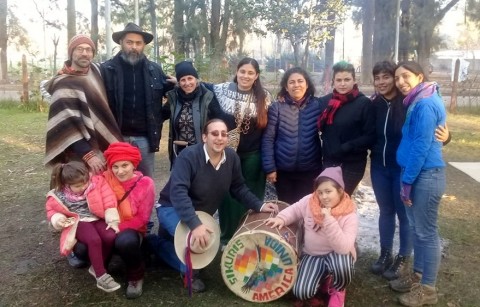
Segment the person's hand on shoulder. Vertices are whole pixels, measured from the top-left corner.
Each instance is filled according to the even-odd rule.
[[[88,153],[82,158],[87,164],[94,175],[98,175],[102,173],[102,172],[106,170],[105,162],[92,151]]]
[[[167,79],[166,80],[171,83],[176,84],[179,82],[177,80],[176,77],[169,75],[167,75]]]

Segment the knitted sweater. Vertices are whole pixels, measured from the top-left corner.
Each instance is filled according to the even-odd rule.
[[[313,216],[309,206],[309,201],[313,194],[309,194],[297,202],[281,211],[277,216],[281,218],[285,221],[285,225],[289,225],[303,219],[304,225],[304,239],[303,250],[306,254],[314,256],[325,255],[332,252],[340,254],[351,254],[356,260],[356,251],[354,245],[357,236],[359,221],[357,213],[355,212],[342,216],[337,219],[332,216],[326,216],[320,229],[316,231],[314,230],[315,224]]]
[[[236,83],[232,82],[225,82],[227,83],[215,84],[213,88],[215,95],[220,104],[220,106],[225,114],[224,119],[229,130],[235,129],[237,125],[235,121],[235,107],[237,103],[240,105],[240,114],[245,114],[249,112],[250,116],[249,129],[244,133],[242,132],[240,136],[240,141],[237,150],[238,153],[243,153],[256,151],[260,150],[262,134],[264,129],[259,129],[257,126],[257,103],[255,97],[251,91],[247,91],[247,92],[239,90]],[[266,108],[270,105],[272,100],[269,92],[265,90],[266,94]]]
[[[173,206],[175,209],[181,221],[185,222],[191,230],[202,224],[195,212],[196,210],[203,211],[213,215],[228,192],[236,199],[249,209],[260,210],[263,203],[249,190],[244,181],[241,170],[240,159],[234,150],[229,148],[225,149],[226,160],[217,171],[210,162],[206,162],[206,156],[204,150],[204,144],[199,143],[188,147],[182,151],[176,160],[168,182],[160,193],[159,204],[166,207]]]

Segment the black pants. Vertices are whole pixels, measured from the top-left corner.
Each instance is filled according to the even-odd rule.
[[[313,183],[315,178],[320,174],[320,169],[302,172],[295,172],[277,171],[277,183],[276,181],[275,186],[277,193],[278,199],[287,203],[292,204],[298,201],[305,196],[313,192]]]
[[[366,160],[359,161],[354,161],[350,162],[350,161],[339,163],[335,163],[330,161],[324,161],[324,168],[330,167],[341,166],[345,187],[345,191],[351,196],[362,179],[364,175],[365,170],[367,161]]]

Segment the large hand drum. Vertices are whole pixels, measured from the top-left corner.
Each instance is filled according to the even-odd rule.
[[[298,261],[297,252],[297,225],[291,225],[280,230],[276,228],[274,229],[264,224],[265,220],[273,215],[269,213],[259,213],[249,212],[242,220],[238,229],[224,250],[221,261],[221,271],[225,284],[236,294],[246,300],[254,302],[268,302],[278,299],[289,291],[293,286],[297,273],[297,265]],[[284,209],[289,204],[277,201],[280,210]]]

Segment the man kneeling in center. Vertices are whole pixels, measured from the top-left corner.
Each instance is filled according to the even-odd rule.
[[[278,212],[278,205],[271,203],[264,203],[253,194],[246,185],[241,170],[240,160],[234,149],[226,148],[228,139],[226,123],[219,119],[212,119],[205,124],[202,133],[203,144],[199,143],[184,149],[175,161],[169,180],[161,192],[156,208],[160,226],[159,237],[149,237],[149,243],[157,255],[172,267],[185,275],[186,269],[184,259],[180,260],[175,251],[173,238],[179,220],[191,230],[190,241],[192,245],[198,244],[202,249],[211,246],[210,241],[214,230],[209,226],[203,223],[195,211],[203,211],[209,214],[213,215],[228,192],[248,208],[260,212]],[[199,270],[193,270],[191,281],[191,290],[195,292],[205,292],[205,286],[199,275]]]

